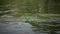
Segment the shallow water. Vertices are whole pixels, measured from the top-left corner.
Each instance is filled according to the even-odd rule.
[[[55,31],[51,33],[50,30],[44,31],[43,29],[39,28],[39,26],[38,26],[39,24],[34,26],[34,25],[31,24],[29,23],[25,22],[26,20],[23,19],[19,19],[19,18],[0,18],[0,34],[52,34],[53,33],[53,34],[60,34],[60,31],[57,30],[57,31]],[[54,25],[49,25],[49,24],[40,24],[40,27],[41,25],[45,25],[45,26],[54,26]],[[55,17],[56,19],[55,20],[53,19],[53,21],[52,21],[52,18],[51,21],[53,22],[53,21],[56,21],[57,22],[58,20],[57,20],[58,18]],[[46,22],[51,22],[49,20],[47,21]],[[60,19],[60,16],[59,19]],[[45,21],[43,20],[45,22]],[[35,26],[37,26],[35,27]],[[53,29],[51,28],[51,29]],[[42,20],[41,21],[42,21]],[[57,24],[58,25],[58,24]],[[56,25],[55,26],[56,26]],[[60,26],[60,25],[59,25]],[[57,29],[58,29],[58,28]]]

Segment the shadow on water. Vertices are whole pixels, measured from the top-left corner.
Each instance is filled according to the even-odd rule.
[[[26,22],[31,24],[33,27],[32,28],[34,32],[39,32],[41,34],[41,33],[44,34],[60,34],[60,17],[56,16],[57,17],[53,17],[47,20],[45,18],[46,21],[39,22],[33,21],[26,21]]]

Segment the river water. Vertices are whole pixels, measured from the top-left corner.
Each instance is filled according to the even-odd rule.
[[[16,18],[12,16],[9,16],[9,14],[6,16],[7,15],[1,16],[2,15],[4,14],[1,14],[0,16],[0,34],[60,34],[60,16],[56,16],[49,19],[48,17],[48,19],[42,18],[44,19],[40,19],[43,17],[38,18],[35,16],[31,16],[27,17],[21,16],[20,18]],[[27,3],[25,6],[25,3],[27,2],[23,2],[20,4],[21,3],[15,0],[14,2],[9,2],[12,3],[5,6],[4,4],[4,6],[0,5],[0,7],[3,7],[1,8],[0,9],[0,13],[7,12],[7,13],[16,11],[24,11],[22,10],[27,11],[27,10],[30,11],[32,10],[29,8],[31,6],[26,6],[26,5],[30,5],[30,3]],[[36,11],[38,10],[34,8],[36,8],[36,7],[34,3],[34,0],[33,3],[34,5],[31,7],[33,12]],[[44,7],[42,6],[44,3],[41,4],[42,8]],[[16,1],[18,3],[13,3]],[[26,8],[27,8],[29,9],[25,9]],[[32,5],[32,4],[31,3],[31,5]],[[18,7],[18,5],[19,5],[19,6]],[[41,9],[41,8],[40,7],[40,9]],[[11,9],[12,9],[12,10],[11,11]],[[26,18],[27,18],[27,19],[26,20]],[[20,10],[20,9],[21,9],[21,10]]]
[[[53,28],[50,29],[54,32],[50,32],[50,30],[45,31],[40,28],[39,28],[39,26],[37,26],[38,24],[34,26],[32,24],[25,22],[27,20],[22,18],[6,18],[5,16],[4,18],[0,18],[0,34],[60,34],[60,31],[59,30],[53,31],[55,28],[54,29]],[[57,26],[59,25],[60,26],[60,24],[59,24],[60,22],[59,21],[60,21],[60,17],[54,17],[54,18],[52,18],[47,21],[47,20],[40,20],[45,22],[52,22],[53,23],[53,22],[57,22],[58,23]],[[49,24],[44,24],[48,26]],[[50,25],[50,26],[54,26],[54,25]],[[30,19],[30,22],[32,19]],[[37,26],[36,28],[35,26]],[[43,25],[43,24],[40,24]],[[56,28],[59,29],[59,28]],[[36,20],[34,19],[34,20]],[[55,25],[56,26],[56,25]],[[53,29],[53,30],[52,30]]]

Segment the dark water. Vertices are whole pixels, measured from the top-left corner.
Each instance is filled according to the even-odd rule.
[[[40,20],[40,21],[42,21],[43,24],[38,24],[37,23],[35,24],[35,21],[33,25],[32,23],[29,22],[25,22],[27,20],[23,18],[0,18],[0,34],[60,34],[60,17],[55,17],[47,20]],[[47,26],[48,28],[43,28]],[[29,20],[30,22],[32,19]],[[36,20],[34,19],[34,20]],[[38,20],[39,21],[39,20]]]

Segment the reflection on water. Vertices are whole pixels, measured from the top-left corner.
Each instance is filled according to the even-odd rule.
[[[31,25],[29,23],[21,22],[15,22],[17,21],[11,23],[11,22],[6,23],[8,24],[4,23],[0,23],[0,34],[34,34],[34,33],[31,28]]]
[[[38,23],[37,21],[31,21],[31,17],[30,20],[26,21],[26,19],[20,18],[0,18],[0,34],[60,34],[60,26],[59,28],[60,24],[59,21],[60,17],[53,17],[55,18],[51,18],[47,20],[40,20],[42,21],[41,23],[38,19]]]

